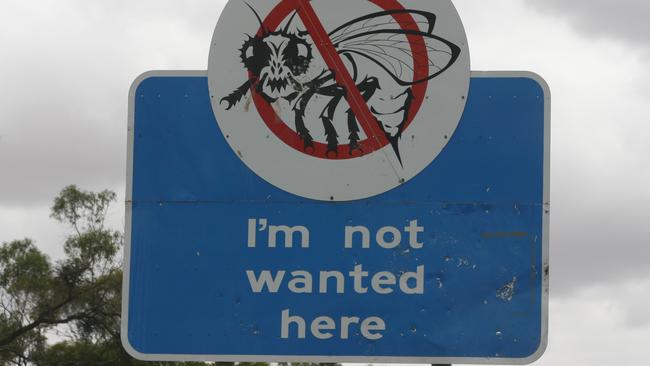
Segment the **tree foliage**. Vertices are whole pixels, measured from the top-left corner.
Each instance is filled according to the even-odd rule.
[[[83,191],[74,186],[68,186],[56,198],[51,211],[53,218],[64,224],[69,225],[72,231],[64,243],[65,258],[54,263],[36,247],[30,239],[18,240],[3,244],[0,249],[0,361],[4,364],[15,364],[19,365],[36,364],[36,356],[46,354],[46,332],[64,325],[69,332],[69,338],[73,340],[84,340],[92,344],[106,343],[119,338],[121,273],[120,264],[116,259],[122,245],[122,233],[105,228],[104,222],[109,205],[115,200],[115,194],[108,191],[97,193]]]

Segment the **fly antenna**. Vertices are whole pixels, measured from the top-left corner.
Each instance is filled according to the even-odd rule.
[[[293,15],[291,16],[286,25],[283,31],[284,34],[287,34],[292,23],[297,13],[297,11],[294,11]]]
[[[265,34],[268,34],[269,32],[267,28],[265,27],[263,22],[261,18],[257,12],[248,2],[244,1],[244,2],[254,14],[256,17],[259,23]]]

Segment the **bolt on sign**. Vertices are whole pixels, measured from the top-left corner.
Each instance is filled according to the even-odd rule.
[[[463,24],[451,0],[232,0],[227,3],[213,33],[208,71],[157,71],[145,73],[135,81],[130,92],[126,246],[122,326],[123,345],[130,354],[141,360],[180,361],[359,362],[459,364],[527,364],[539,359],[545,350],[548,332],[550,91],[541,77],[529,72],[470,72],[470,55]]]

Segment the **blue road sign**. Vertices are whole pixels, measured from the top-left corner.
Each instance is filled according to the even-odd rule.
[[[529,363],[540,357],[546,347],[548,300],[549,161],[550,95],[544,81],[530,73],[473,73],[465,113],[446,147],[426,169],[404,184],[379,196],[350,202],[326,202],[307,199],[282,191],[251,172],[228,144],[214,117],[205,72],[156,72],[143,75],[131,88],[126,246],[122,341],[129,352],[142,360],[170,360],[458,363]]]

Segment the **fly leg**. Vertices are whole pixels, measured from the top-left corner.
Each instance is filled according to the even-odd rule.
[[[338,156],[338,146],[339,142],[337,133],[332,122],[334,117],[335,112],[337,107],[344,95],[342,92],[333,98],[327,105],[323,111],[320,116],[324,126],[327,143],[327,155],[329,156],[331,152],[336,156]]]
[[[347,110],[348,119],[349,141],[349,154],[352,155],[357,150],[363,153],[363,152],[359,144],[360,137],[359,136],[359,128],[356,117],[351,109]],[[362,95],[366,103],[376,92],[380,87],[378,79],[374,77],[370,77],[365,79],[356,86]]]
[[[360,138],[359,135],[360,130],[354,114],[350,109],[347,113],[348,119],[349,143],[349,154],[352,155],[357,150],[363,154],[363,151],[360,146],[359,143]]]
[[[316,91],[310,90],[301,97],[297,103],[294,109],[295,113],[295,121],[296,131],[302,140],[303,142],[305,151],[308,151],[309,149],[314,150],[314,144],[313,139],[309,131],[306,127],[304,121],[305,111],[310,100],[314,95]]]
[[[327,153],[328,157],[332,153],[336,156],[338,156],[338,147],[339,145],[338,134],[333,124],[336,110],[341,101],[345,97],[346,93],[345,90],[337,84],[333,84],[319,89],[318,94],[330,97],[332,98],[321,113],[320,117],[323,123],[327,144]]]
[[[296,81],[292,80],[295,89],[303,94],[298,99],[294,107],[296,131],[303,141],[305,151],[311,150],[314,151],[314,143],[313,138],[304,123],[304,119],[307,107],[310,101],[316,94],[320,94],[320,92],[322,85],[334,79],[333,73],[324,72],[309,83],[300,84]]]
[[[220,100],[220,104],[226,103],[225,109],[228,110],[232,109],[236,104],[240,102],[243,97],[248,93],[251,87],[254,83],[250,79],[243,83],[243,84],[230,94]]]

